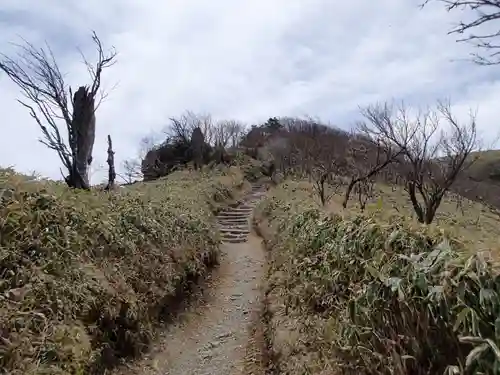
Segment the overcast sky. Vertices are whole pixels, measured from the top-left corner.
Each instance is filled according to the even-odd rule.
[[[106,46],[114,46],[119,53],[117,64],[104,74],[104,86],[110,88],[118,84],[97,112],[97,130],[94,157],[95,167],[106,164],[106,134],[113,137],[117,161],[136,156],[140,137],[164,128],[169,117],[179,115],[185,110],[208,113],[217,118],[235,118],[251,124],[276,116],[312,115],[347,129],[358,117],[358,106],[389,99],[402,99],[413,105],[431,104],[438,98],[450,98],[459,115],[466,115],[469,107],[477,109],[479,126],[487,140],[498,133],[497,121],[500,117],[500,67],[478,67],[466,61],[454,61],[465,57],[472,51],[470,46],[455,41],[447,32],[461,16],[461,12],[447,13],[438,3],[420,11],[419,0],[354,0],[341,2],[329,0],[175,0],[159,1],[105,0],[70,1],[56,0],[3,0],[0,12],[0,51],[11,53],[11,42],[19,42],[19,35],[41,47],[45,40],[51,45],[68,82],[74,86],[88,82],[77,46],[90,58],[94,57],[90,30],[95,30]],[[38,142],[40,131],[24,108],[16,102],[20,92],[4,74],[0,74],[0,166],[13,166],[21,172],[37,171],[47,177],[60,178],[60,164],[56,154]],[[94,182],[103,177],[105,172],[94,172]]]

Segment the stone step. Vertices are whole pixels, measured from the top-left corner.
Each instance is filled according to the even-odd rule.
[[[242,238],[228,238],[222,239],[222,242],[225,243],[244,243],[248,240],[247,239],[246,237]]]
[[[223,211],[220,212],[225,212],[242,211],[251,211],[252,208],[250,207],[241,207],[241,204],[240,206]]]
[[[242,224],[246,223],[249,221],[249,217],[242,217],[230,216],[226,216],[224,217],[217,217],[217,221],[220,223],[224,223],[229,224],[233,223]]]
[[[221,242],[232,243],[242,243],[247,241],[247,237],[226,237],[221,239]]]
[[[251,212],[253,208],[251,207],[242,207],[241,205],[239,206],[226,211],[220,211],[223,212]]]
[[[229,243],[243,243],[247,241],[247,238],[250,233],[250,219],[254,210],[260,199],[260,198],[266,194],[265,189],[262,185],[253,185],[250,194],[243,200],[239,206],[221,212],[216,216],[221,235],[222,242]]]
[[[222,241],[231,240],[246,240],[248,236],[248,234],[235,236],[227,235],[229,233],[225,233],[224,237],[223,235],[222,237],[221,235]]]
[[[248,209],[244,208],[246,209],[240,209],[223,212],[221,213],[224,214],[234,214],[247,215],[251,214],[253,210],[252,208]]]
[[[251,206],[247,204],[242,204],[242,205],[238,207],[238,209],[243,210],[250,210],[250,211],[254,209],[255,207],[256,206]]]
[[[222,237],[246,237],[249,233],[250,232],[221,232]]]
[[[219,228],[226,228],[230,227],[237,228],[248,228],[250,224],[250,221],[246,220],[245,221],[237,222],[219,222],[218,224]]]
[[[220,231],[224,236],[229,233],[229,234],[240,235],[246,235],[250,233],[251,232],[247,229],[243,229],[227,228],[220,228]]]
[[[223,242],[228,243],[245,243],[247,241],[245,237],[244,239],[227,239],[223,240]]]
[[[220,228],[225,228],[232,229],[230,228],[237,229],[245,229],[249,227],[249,221],[245,221],[245,222],[234,223],[220,222],[218,223]]]
[[[219,218],[248,218],[250,215],[250,211],[247,215],[247,213],[235,212],[228,212],[224,213],[220,213],[216,216]]]
[[[226,221],[231,220],[240,221],[244,221],[251,217],[251,215],[219,215],[215,218],[217,218],[217,220],[222,220]]]

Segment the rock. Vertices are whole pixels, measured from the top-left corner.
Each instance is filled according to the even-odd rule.
[[[218,340],[219,339],[220,339],[228,337],[232,335],[232,332],[225,332],[227,333],[219,334],[216,336]]]

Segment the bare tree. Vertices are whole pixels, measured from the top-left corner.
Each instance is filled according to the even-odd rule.
[[[347,158],[348,162],[349,173],[351,177],[346,189],[342,206],[346,208],[352,192],[358,183],[364,186],[369,181],[373,180],[380,172],[388,167],[391,163],[395,162],[402,151],[401,147],[395,146],[383,138],[370,138],[362,135],[367,132],[365,124],[360,123],[358,127],[357,132],[352,135],[349,144],[349,149]]]
[[[449,103],[439,102],[436,109],[419,112],[413,119],[403,104],[395,111],[392,105],[388,104],[371,106],[363,110],[364,115],[370,122],[364,126],[365,134],[376,140],[381,140],[403,151],[398,161],[399,169],[403,176],[405,187],[419,222],[428,224],[432,222],[444,196],[460,174],[474,162],[475,158],[470,156],[471,152],[478,147],[478,143],[475,117],[472,113],[467,123],[461,123],[452,115]]]
[[[426,0],[421,6],[423,7],[431,1],[438,1],[444,4],[447,11],[460,10],[471,10],[476,16],[466,21],[462,21],[448,32],[454,34],[467,35],[457,40],[459,42],[466,42],[471,43],[480,51],[484,51],[484,53],[471,53],[474,62],[480,65],[493,65],[500,64],[500,43],[495,41],[500,35],[500,27],[495,30],[476,34],[473,31],[492,24],[492,21],[496,21],[500,19],[500,0]]]
[[[181,116],[169,118],[171,122],[165,132],[173,141],[179,141],[185,143],[189,143],[193,132],[196,128],[200,128],[207,144],[212,144],[214,140],[214,124],[210,115],[204,114],[197,114],[191,111],[185,111]]]
[[[94,31],[92,38],[96,46],[98,56],[96,64],[92,64],[83,58],[92,82],[89,86],[80,86],[73,96],[71,89],[66,84],[51,49],[47,44],[45,48],[37,48],[25,40],[23,45],[17,45],[20,51],[15,59],[1,54],[0,67],[15,84],[20,88],[23,95],[32,105],[20,100],[19,101],[29,112],[41,129],[43,137],[40,141],[51,149],[55,150],[68,174],[64,179],[70,187],[88,189],[90,188],[88,169],[92,161],[92,153],[95,136],[95,111],[106,95],[101,89],[101,76],[104,69],[114,65],[116,54],[114,48],[105,54],[101,41]],[[65,122],[67,133],[67,141],[63,140],[58,123]],[[95,99],[99,96],[97,104]]]
[[[131,184],[138,180],[143,179],[142,166],[142,161],[145,160],[146,156],[150,150],[154,149],[157,143],[159,143],[159,139],[156,134],[152,133],[151,135],[145,136],[141,139],[139,143],[139,147],[137,152],[137,156],[123,161],[121,165],[121,172],[116,174],[127,184]]]
[[[112,140],[110,135],[109,134],[107,138],[108,140],[108,152],[107,150],[108,155],[107,159],[108,169],[108,182],[106,188],[105,186],[105,190],[111,190],[114,188],[116,176],[116,172],[114,162],[114,153],[112,145]]]
[[[340,165],[336,159],[332,158],[328,161],[324,161],[315,165],[310,173],[313,181],[313,189],[320,199],[320,201],[323,206],[327,204],[333,196],[339,192],[339,190],[343,183],[339,173]]]
[[[343,163],[343,154],[345,150],[343,139],[346,134],[332,127],[327,126],[312,119],[294,119],[288,118],[283,121],[284,127],[287,133],[287,147],[283,156],[287,158],[286,162],[292,164],[294,169],[296,162],[300,163],[300,167],[305,173],[313,184],[314,191],[318,196],[322,205],[326,205],[342,184],[340,177],[342,173]]]
[[[137,159],[131,159],[123,161],[122,166],[123,173],[119,175],[124,181],[126,184],[130,184],[142,177],[141,161]]]
[[[214,124],[211,129],[212,139],[215,147],[220,147],[227,148],[228,146],[235,147],[237,146],[242,136],[245,129],[244,125],[239,122],[235,120],[221,120]]]
[[[244,123],[238,122],[234,122],[232,129],[230,140],[230,147],[234,148],[239,146],[240,143],[243,137],[247,131],[247,127]]]
[[[282,132],[280,136],[270,140],[266,146],[271,154],[276,166],[277,171],[281,173],[285,179],[293,172],[295,164],[297,160],[296,156],[297,150],[294,149],[294,145],[291,140],[291,134],[287,132]]]
[[[375,182],[374,179],[368,179],[364,179],[358,182],[355,186],[354,191],[357,196],[361,211],[364,211],[366,207],[366,203],[367,203],[369,199],[373,198],[374,186]]]

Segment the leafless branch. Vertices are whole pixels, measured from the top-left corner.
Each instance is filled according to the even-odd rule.
[[[474,162],[474,158],[470,157],[471,152],[478,147],[477,131],[475,118],[472,114],[469,122],[462,124],[452,115],[449,103],[439,102],[435,109],[418,112],[416,116],[411,116],[403,104],[397,109],[386,104],[367,107],[364,112],[370,123],[365,128],[365,134],[372,139],[382,140],[388,145],[395,145],[401,152],[397,160],[400,173],[403,175],[405,188],[409,195],[410,200],[419,221],[428,224],[432,222],[444,196],[460,174]]]
[[[425,0],[421,7],[423,7],[432,1],[438,1],[444,4],[447,11],[462,10],[469,10],[475,13],[475,18],[470,21],[462,21],[450,30],[449,34],[467,35],[458,39],[457,42],[467,42],[472,44],[480,51],[485,51],[482,53],[471,53],[472,61],[480,65],[495,65],[500,64],[500,43],[494,41],[500,36],[500,30],[476,34],[472,31],[484,26],[492,24],[492,21],[496,21],[500,19],[500,0]]]
[[[56,151],[69,176],[65,178],[69,186],[88,189],[89,185],[87,169],[91,162],[95,131],[95,97],[101,85],[101,76],[103,69],[112,66],[115,60],[116,52],[112,51],[108,54],[104,53],[101,42],[94,31],[92,38],[97,48],[98,58],[94,67],[84,58],[92,81],[90,88],[85,86],[80,87],[74,95],[72,91],[66,84],[50,46],[46,43],[45,48],[38,48],[22,38],[24,43],[16,45],[19,51],[14,59],[4,54],[0,54],[0,67],[7,75],[20,89],[27,102],[18,100],[29,112],[40,128],[43,136],[40,141],[48,147]],[[61,121],[65,124],[67,135],[67,142],[62,138],[60,127]]]

